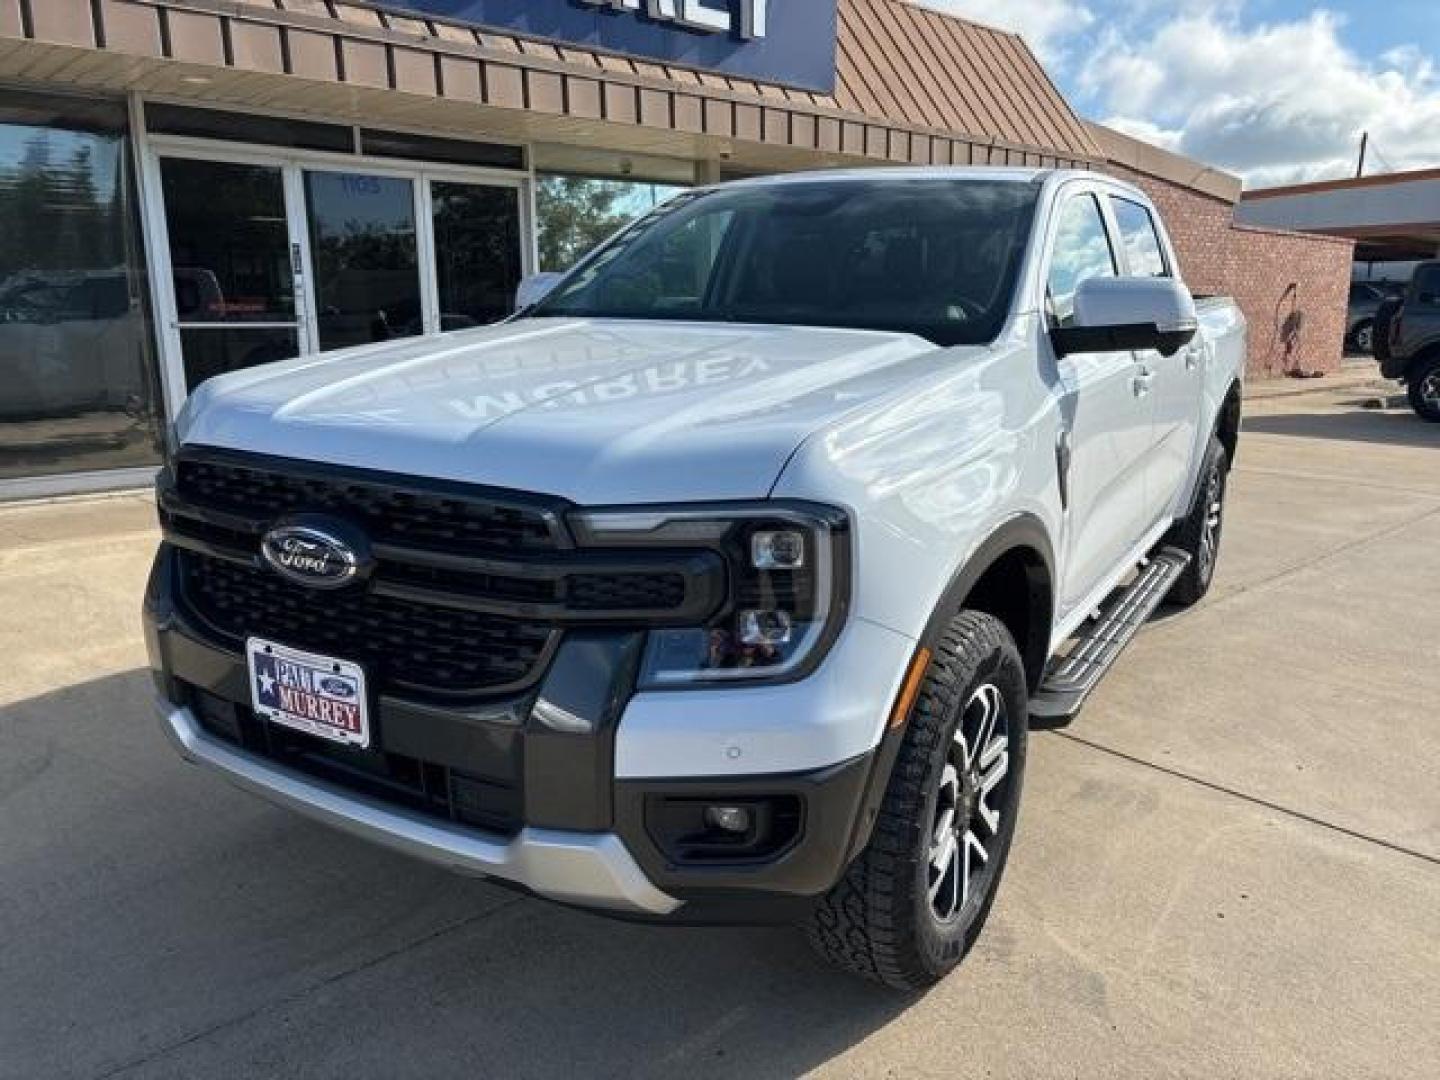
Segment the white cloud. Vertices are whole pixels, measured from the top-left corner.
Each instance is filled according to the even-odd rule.
[[[1384,162],[1396,170],[1440,163],[1440,85],[1432,60],[1414,46],[1392,51],[1368,64],[1341,43],[1339,18],[1321,10],[1302,20],[1243,28],[1231,6],[1170,18],[1143,34],[1112,27],[1103,31],[1077,79],[1082,90],[1111,114],[1108,123],[1181,152],[1243,174],[1252,186],[1351,174],[1361,133],[1367,130]]]
[[[1064,42],[1084,31],[1094,22],[1094,15],[1086,5],[1078,0],[918,0],[923,6],[1002,29],[1019,32],[1037,55],[1048,63],[1060,63],[1065,52]]]

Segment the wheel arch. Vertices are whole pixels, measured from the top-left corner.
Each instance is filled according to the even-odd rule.
[[[1055,561],[1049,534],[1042,521],[1032,514],[1022,513],[1003,522],[979,545],[951,579],[927,623],[920,642],[930,647],[960,610],[978,610],[995,617],[1008,628],[1024,661],[1028,686],[1033,690],[1039,683],[1048,660],[1055,602]]]
[[[1437,360],[1440,360],[1440,339],[1429,343],[1424,346],[1406,363],[1405,374],[1405,381],[1412,381],[1419,374],[1421,370]]]
[[[1243,406],[1243,395],[1239,379],[1231,383],[1222,402],[1215,424],[1215,433],[1224,447],[1227,455],[1227,467],[1233,469],[1237,454]]]

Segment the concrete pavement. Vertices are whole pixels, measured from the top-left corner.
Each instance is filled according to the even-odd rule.
[[[152,540],[152,507],[141,497],[0,510],[0,870],[0,1077],[218,1077],[857,1076],[1417,1077],[1434,1074],[1440,1051],[1440,740],[1431,684],[1440,656],[1440,431],[1403,412],[1370,412],[1345,388],[1254,403],[1246,426],[1218,585],[1201,609],[1155,621],[1073,725],[1035,734],[1017,847],[990,925],[966,966],[927,996],[893,995],[827,971],[788,930],[668,929],[621,924],[554,907],[411,863],[274,809],[175,759],[153,724],[136,613]]]

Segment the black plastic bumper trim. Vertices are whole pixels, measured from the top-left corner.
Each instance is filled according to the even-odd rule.
[[[833,766],[809,772],[755,776],[616,781],[615,828],[650,879],[659,887],[675,897],[723,910],[746,897],[781,896],[816,897],[835,884],[854,856],[856,832],[865,824],[863,809],[876,755],[872,752]],[[668,857],[652,833],[646,814],[647,804],[656,797],[711,800],[716,802],[796,796],[800,800],[802,818],[797,839],[772,859],[729,863],[706,862],[678,865]]]
[[[645,633],[573,631],[566,636],[545,678],[525,728],[524,806],[528,825],[569,830],[609,830],[614,820],[612,793],[615,733],[626,704],[632,695],[644,646]],[[565,717],[564,726],[545,717]]]

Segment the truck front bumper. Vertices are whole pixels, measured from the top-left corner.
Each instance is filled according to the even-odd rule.
[[[681,901],[655,888],[616,835],[527,827],[512,837],[489,836],[474,829],[453,825],[376,799],[249,754],[206,732],[189,707],[177,706],[161,697],[156,704],[165,733],[185,760],[216,769],[234,783],[273,802],[357,836],[460,873],[501,879],[553,900],[628,913],[664,917],[680,907]]]
[[[787,920],[835,883],[867,839],[889,773],[890,739],[827,766],[821,753],[846,749],[826,731],[856,705],[862,682],[873,701],[871,730],[879,729],[904,657],[878,650],[870,630],[841,643],[804,694],[800,682],[768,693],[727,691],[733,721],[722,726],[717,695],[678,692],[636,695],[633,684],[638,635],[619,630],[567,634],[537,687],[520,696],[461,705],[416,702],[380,694],[373,704],[375,742],[367,751],[335,751],[318,740],[269,725],[251,711],[248,668],[242,650],[212,633],[181,601],[173,549],[162,544],[147,588],[144,628],[164,731],[184,759],[220,772],[240,787],[341,830],[465,874],[484,876],[553,900],[629,917],[703,923],[767,923]],[[693,824],[707,806],[745,805],[772,832],[773,843],[730,853],[693,844]],[[547,704],[589,729],[560,731],[546,723]],[[655,727],[664,720],[693,734],[688,751]],[[633,720],[629,768],[622,767],[623,728]],[[803,765],[794,751],[797,731],[816,756]],[[419,781],[386,772],[398,761]],[[636,739],[650,750],[639,763]]]

